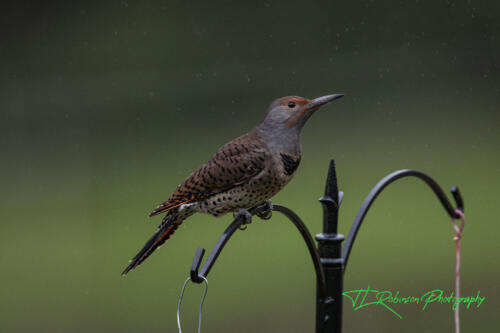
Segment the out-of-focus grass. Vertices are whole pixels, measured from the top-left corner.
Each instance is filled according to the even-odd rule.
[[[1,238],[3,270],[0,281],[4,287],[2,307],[4,329],[8,331],[38,331],[139,330],[167,331],[174,328],[176,299],[196,248],[202,246],[210,249],[231,219],[195,216],[185,223],[170,241],[137,270],[122,279],[119,275],[129,259],[151,234],[159,220],[148,220],[145,215],[170,192],[183,177],[205,160],[220,144],[250,127],[238,114],[250,111],[241,105],[237,114],[222,122],[215,112],[202,123],[187,116],[195,111],[187,110],[171,116],[175,121],[164,124],[146,124],[130,117],[119,121],[124,129],[107,132],[96,115],[87,125],[85,137],[71,138],[80,128],[65,133],[65,140],[23,142],[31,150],[13,149],[7,152],[10,163],[4,164],[4,188],[1,213]],[[322,194],[329,158],[336,157],[340,187],[346,193],[341,210],[340,230],[346,234],[358,207],[369,190],[382,176],[395,169],[411,167],[430,173],[445,189],[458,184],[466,200],[467,223],[463,240],[462,294],[467,295],[480,290],[487,298],[481,310],[462,310],[464,330],[491,320],[498,290],[495,285],[499,273],[494,254],[499,250],[495,237],[498,226],[493,213],[498,183],[497,133],[493,129],[497,115],[482,113],[481,119],[468,115],[469,110],[485,108],[488,103],[474,100],[465,105],[455,102],[402,100],[385,107],[361,102],[348,96],[316,114],[304,130],[304,156],[298,177],[273,201],[292,207],[303,218],[313,233],[321,231],[321,209],[316,199]],[[314,324],[314,279],[312,266],[300,237],[283,217],[276,214],[271,221],[256,221],[244,232],[235,234],[210,275],[210,290],[205,309],[205,326],[208,331],[232,330],[245,331],[310,331]],[[453,233],[449,220],[429,189],[418,180],[407,179],[393,185],[383,194],[370,212],[357,240],[346,275],[345,290],[371,286],[417,295],[434,288],[451,290],[453,286],[454,252]],[[391,314],[376,308],[355,312],[345,302],[345,330],[363,330],[374,325],[389,330],[451,329],[451,310],[444,305],[425,312],[409,307],[401,308],[405,320],[396,320]],[[196,304],[202,290],[193,286],[188,291],[183,311],[187,328],[194,328]],[[262,117],[261,113],[251,117],[254,122]],[[448,108],[454,112],[434,113]]]
[[[0,322],[5,332],[174,331],[177,299],[197,246],[210,250],[232,217],[192,216],[166,245],[127,277],[120,277],[121,270],[152,233],[160,219],[147,219],[148,212],[167,197],[177,184],[224,143],[252,128],[262,117],[270,101],[289,93],[311,97],[340,92],[347,96],[318,111],[303,130],[303,158],[296,178],[272,200],[292,208],[303,218],[313,234],[321,232],[321,208],[316,199],[322,195],[329,159],[335,157],[341,191],[345,192],[340,215],[340,232],[346,234],[366,194],[379,179],[395,169],[416,168],[434,177],[445,190],[457,184],[465,199],[467,222],[462,241],[462,295],[474,295],[479,289],[486,300],[480,309],[461,310],[463,331],[492,329],[498,306],[498,233],[499,141],[499,82],[494,29],[497,25],[492,6],[470,9],[468,4],[431,8],[411,4],[412,11],[396,6],[335,4],[335,11],[307,8],[308,15],[325,17],[301,28],[294,23],[298,6],[279,11],[282,29],[263,13],[275,9],[273,2],[258,8],[262,23],[241,37],[247,20],[234,24],[233,6],[226,12],[214,7],[213,16],[178,5],[128,9],[128,4],[102,9],[83,6],[67,28],[75,8],[61,6],[57,20],[38,21],[47,11],[33,16],[39,24],[23,26],[1,55],[6,75],[0,76],[0,146],[2,151],[0,205],[0,299]],[[255,220],[246,231],[236,232],[210,274],[210,288],[205,307],[203,328],[207,332],[312,332],[315,318],[315,278],[304,243],[289,222],[276,213],[270,221]],[[404,179],[387,189],[370,211],[353,250],[345,277],[345,290],[368,287],[393,290],[413,297],[435,288],[451,291],[454,285],[454,234],[449,219],[430,190],[418,179]],[[380,308],[367,308],[354,313],[347,300],[344,307],[345,332],[376,331],[452,331],[452,309],[444,305],[424,311],[412,306],[401,306],[402,321]],[[186,331],[195,330],[201,288],[190,286],[182,308]]]

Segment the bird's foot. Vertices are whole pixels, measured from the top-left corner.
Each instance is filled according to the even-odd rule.
[[[269,200],[264,201],[265,206],[258,212],[256,214],[258,217],[264,220],[269,220],[272,216],[273,205],[271,200],[267,199]]]
[[[252,214],[247,210],[243,208],[238,208],[234,211],[233,215],[235,219],[240,218],[238,217],[243,217],[243,222],[241,226],[239,228],[240,230],[244,230],[248,227],[244,226],[252,222]]]

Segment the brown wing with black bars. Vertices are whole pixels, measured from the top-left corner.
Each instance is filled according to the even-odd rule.
[[[266,160],[268,160],[270,154],[266,145],[259,140],[255,133],[251,132],[229,142],[223,146],[205,163],[198,169],[189,176],[180,184],[167,201],[157,207],[149,216],[152,216],[169,211],[186,203],[203,200],[214,194],[225,191],[233,187],[243,184],[259,173],[264,169]]]

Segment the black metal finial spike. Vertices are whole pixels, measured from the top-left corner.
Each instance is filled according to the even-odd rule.
[[[323,234],[336,234],[338,229],[338,211],[341,199],[343,194],[341,193],[339,194],[334,160],[332,159],[330,162],[329,167],[325,189],[325,195],[319,199],[319,200],[323,207]]]
[[[333,158],[330,162],[329,167],[326,184],[325,189],[325,196],[329,196],[330,197],[337,203],[339,198],[338,193],[338,189],[336,173],[335,164]]]

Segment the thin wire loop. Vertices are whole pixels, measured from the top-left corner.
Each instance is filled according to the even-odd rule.
[[[465,223],[465,217],[463,213],[458,209],[454,210],[461,220],[461,223],[459,227],[455,218],[452,218],[452,224],[456,233],[454,239],[456,243],[456,266],[455,275],[456,279],[455,284],[455,294],[457,301],[460,297],[460,266],[461,250],[460,241],[462,233]],[[460,326],[459,307],[460,303],[457,302],[454,313],[455,329],[455,333],[460,333]]]
[[[203,276],[199,276],[200,278],[204,280],[206,286],[200,303],[199,310],[199,312],[198,333],[201,333],[202,315],[202,309],[208,290],[208,280]],[[191,281],[191,277],[188,277],[184,283],[181,292],[178,303],[177,312],[177,324],[179,332],[180,333],[182,333],[180,318],[180,309],[184,293],[188,282]]]

